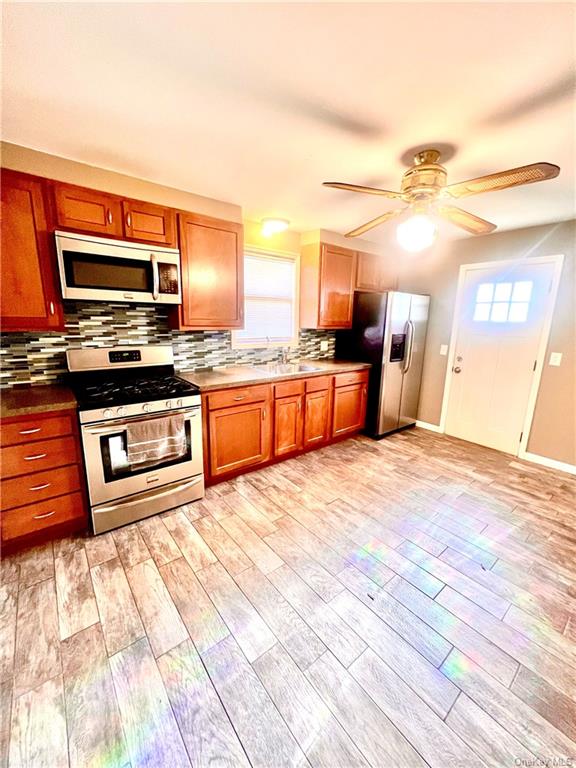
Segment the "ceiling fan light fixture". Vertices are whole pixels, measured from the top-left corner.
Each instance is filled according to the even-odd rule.
[[[261,233],[265,238],[284,231],[288,229],[290,223],[287,219],[271,218],[264,218],[261,222]]]
[[[396,232],[397,240],[401,247],[405,250],[414,253],[420,252],[431,246],[435,241],[437,234],[437,226],[431,217],[425,214],[417,213],[398,225]]]

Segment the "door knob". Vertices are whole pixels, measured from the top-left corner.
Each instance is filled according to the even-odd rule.
[[[461,367],[457,366],[456,366],[452,368],[453,372],[457,374],[461,372]]]

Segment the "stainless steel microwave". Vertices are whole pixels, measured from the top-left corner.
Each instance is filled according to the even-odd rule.
[[[55,231],[55,237],[63,299],[95,301],[112,301],[171,304],[181,304],[180,254],[178,250],[142,244],[95,237],[60,231]]]

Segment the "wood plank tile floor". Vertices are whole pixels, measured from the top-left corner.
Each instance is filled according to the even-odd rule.
[[[361,436],[210,488],[204,500],[101,536],[68,538],[1,560],[0,614],[1,766],[40,768],[162,768],[224,766],[349,768],[354,765],[381,768],[576,765],[576,585],[575,478],[418,428],[375,443]]]

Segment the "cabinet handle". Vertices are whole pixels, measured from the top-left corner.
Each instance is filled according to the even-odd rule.
[[[264,407],[262,414],[262,420],[265,420],[266,418],[266,410]]]
[[[112,211],[109,207],[107,210],[107,221],[110,226],[113,222],[113,216]]]
[[[246,397],[246,395],[241,395],[243,396],[236,396],[233,398],[235,401],[239,401],[245,399]]]
[[[32,429],[22,430],[18,434],[23,435],[33,434],[41,431],[41,428],[30,428]]]
[[[45,489],[51,486],[51,482],[35,486],[29,488],[30,491],[37,491]]]
[[[24,456],[24,460],[29,461],[34,460],[41,459],[47,456],[46,452],[41,454],[33,455],[25,457]]]
[[[301,401],[300,398],[297,402],[297,409],[299,413],[301,410]]]
[[[49,311],[50,315],[54,315],[55,313],[55,306],[53,302],[51,300],[49,303]]]
[[[130,228],[132,227],[132,223],[131,214],[129,211],[126,215],[126,225],[129,229]]]
[[[38,520],[48,518],[54,515],[55,514],[55,510],[53,510],[47,513],[34,515],[33,518]]]

